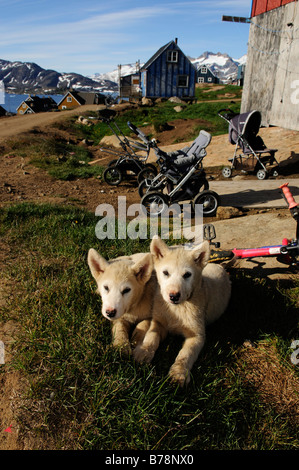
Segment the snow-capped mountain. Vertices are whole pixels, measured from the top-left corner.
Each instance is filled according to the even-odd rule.
[[[247,56],[245,55],[238,59],[232,59],[228,54],[216,53],[205,51],[201,56],[196,59],[190,58],[190,59],[194,66],[198,69],[202,66],[207,66],[223,83],[236,79],[239,65],[245,65]]]
[[[58,91],[62,92],[70,88],[79,91],[83,91],[108,92],[117,91],[117,84],[109,80],[102,79],[95,81],[88,77],[75,73],[60,73],[53,70],[46,70],[34,63],[24,62],[12,62],[0,59],[0,81],[3,81],[7,92],[22,93],[42,93],[55,93]]]
[[[18,93],[45,93],[49,94],[58,92],[62,93],[71,88],[78,91],[91,91],[105,93],[113,93],[118,91],[118,84],[119,73],[123,76],[133,74],[137,72],[137,67],[136,62],[128,65],[122,65],[120,70],[116,69],[111,72],[102,74],[98,72],[91,76],[85,76],[75,73],[62,73],[52,70],[47,70],[34,63],[26,62],[12,62],[0,59],[0,81],[3,81],[7,92]],[[204,65],[208,66],[215,75],[224,83],[236,78],[238,69],[238,65],[246,64],[246,54],[239,59],[233,59],[227,54],[209,52],[205,52],[197,58],[189,58],[197,69]],[[138,66],[142,67],[143,63]]]

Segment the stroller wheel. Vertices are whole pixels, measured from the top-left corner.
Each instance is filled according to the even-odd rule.
[[[256,174],[256,175],[259,180],[263,180],[267,178],[268,174],[267,173],[264,169],[259,169]]]
[[[106,183],[110,185],[119,185],[122,180],[122,174],[120,170],[116,167],[114,166],[110,166],[104,171],[103,176],[103,177]]]
[[[232,173],[232,171],[230,167],[224,167],[222,170],[222,175],[227,178],[231,177]]]
[[[148,179],[153,179],[157,174],[157,170],[154,166],[150,165],[146,165],[144,169],[139,172],[137,176],[137,181],[139,185],[143,180]]]
[[[142,180],[138,187],[138,192],[140,197],[142,198],[150,188],[151,186],[151,179],[149,179],[147,178]]]
[[[195,209],[195,205],[200,205],[200,203],[203,207],[203,216],[206,217],[211,217],[215,215],[219,204],[219,198],[218,194],[213,191],[207,190],[203,191],[196,196],[193,201],[193,206]]]
[[[149,192],[143,196],[141,200],[141,204],[146,215],[158,216],[162,214],[168,207],[168,198],[165,194],[157,192]]]

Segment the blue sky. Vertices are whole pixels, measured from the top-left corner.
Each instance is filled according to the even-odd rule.
[[[52,69],[62,72],[76,72],[85,75],[109,72],[117,68],[118,64],[133,63],[138,60],[145,62],[162,46],[177,37],[179,46],[187,56],[197,57],[206,51],[227,53],[236,59],[246,54],[249,30],[250,25],[222,22],[222,15],[229,15],[250,17],[251,0],[129,0],[50,0],[0,0],[0,58],[5,60],[34,62],[47,69]]]

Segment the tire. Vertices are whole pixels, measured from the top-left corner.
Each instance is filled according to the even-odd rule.
[[[263,180],[267,178],[268,174],[266,173],[268,172],[263,169],[259,169],[256,174],[256,175],[259,180]]]
[[[231,177],[232,173],[232,169],[229,167],[224,167],[222,170],[222,175],[226,178],[227,178]]]
[[[108,167],[113,166],[115,165],[118,160],[119,159],[115,159],[111,160],[108,164]]]
[[[193,201],[193,206],[195,210],[195,205],[200,204],[204,205],[203,206],[203,216],[206,217],[211,217],[215,215],[220,201],[218,194],[213,191],[207,190],[206,190],[196,195]]]
[[[143,197],[150,188],[149,183],[152,181],[148,179],[143,179],[140,183],[138,187],[138,193],[141,198]]]
[[[137,181],[139,185],[143,180],[148,179],[153,179],[157,174],[157,168],[151,165],[146,165],[144,169],[139,172],[137,176]]]
[[[141,202],[142,207],[145,214],[157,217],[163,214],[163,213],[168,207],[169,202],[169,198],[165,194],[157,192],[149,192],[142,197]]]
[[[104,180],[107,184],[115,186],[119,184],[122,180],[122,174],[120,170],[116,167],[114,166],[110,166],[104,171],[103,176]]]

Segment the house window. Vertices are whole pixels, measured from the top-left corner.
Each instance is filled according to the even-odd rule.
[[[189,77],[188,75],[178,75],[178,81],[177,86],[180,87],[188,87]]]
[[[173,51],[168,51],[167,54],[167,60],[168,62],[172,62],[174,63],[178,62],[178,51],[172,50]]]
[[[203,66],[201,69],[201,73],[206,74],[207,72],[207,67]]]
[[[204,83],[204,77],[198,77],[198,83]]]
[[[67,102],[72,102],[72,97],[70,96],[67,97]]]
[[[208,82],[212,82],[212,78],[210,77],[208,77]]]

